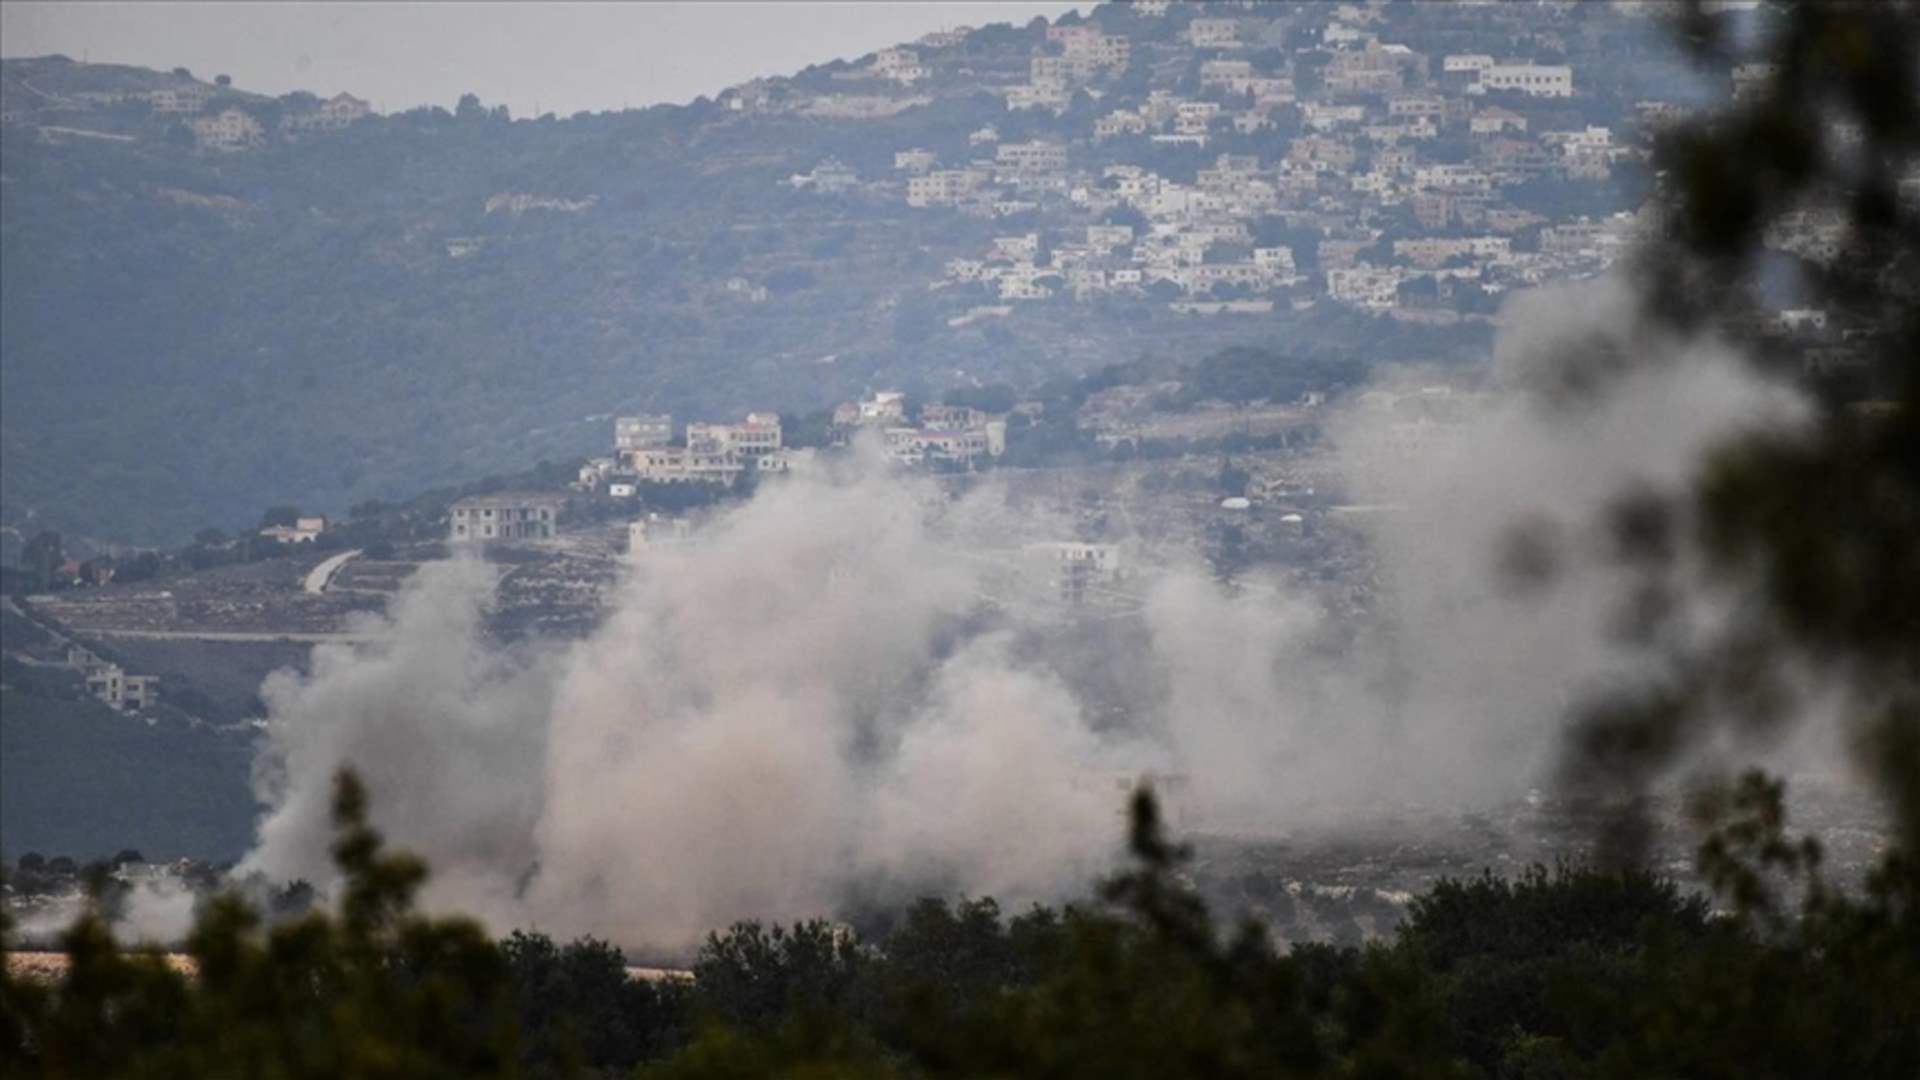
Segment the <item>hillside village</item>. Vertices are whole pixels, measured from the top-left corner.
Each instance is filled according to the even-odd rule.
[[[1038,226],[993,234],[980,250],[944,260],[934,286],[986,301],[948,319],[953,326],[1010,311],[996,302],[1146,298],[1184,315],[1306,310],[1319,301],[1420,323],[1487,317],[1512,289],[1604,271],[1646,226],[1634,205],[1565,206],[1567,191],[1636,173],[1649,157],[1650,135],[1693,103],[1656,97],[1621,100],[1598,39],[1662,15],[1660,2],[1410,5],[1368,0],[1345,3],[1180,3],[1134,0],[1042,27],[1027,47],[964,26],[826,68],[831,90],[808,92],[809,78],[757,80],[718,95],[728,113],[875,121],[969,94],[992,93],[1033,137],[1013,138],[992,122],[969,131],[962,155],[917,145],[893,148],[889,172],[868,175],[832,156],[782,182],[796,190]],[[104,73],[19,68],[1,84],[0,124],[33,126],[43,140],[131,138],[110,122],[90,131],[84,118],[124,120],[140,110],[205,153],[232,153],[342,130],[375,112],[354,95],[261,97],[175,72],[111,69],[112,88],[96,88]],[[1805,219],[1775,232],[1774,246],[1805,257],[1832,260],[1844,241],[1833,221]],[[484,214],[589,211],[598,200],[502,190],[486,199]],[[735,275],[723,288],[756,303],[769,299],[768,285]],[[1753,64],[1727,73],[1736,100],[1768,73]],[[476,254],[484,238],[448,238],[449,258]]]
[[[1642,100],[1611,123],[1579,123],[1592,96],[1572,63],[1536,63],[1537,54],[1564,56],[1568,43],[1550,20],[1511,21],[1507,54],[1423,51],[1394,39],[1399,14],[1382,2],[1329,5],[1224,5],[1204,16],[1151,0],[1123,5],[1129,35],[1090,21],[1051,25],[1032,49],[1024,81],[991,86],[1009,111],[1049,113],[1061,119],[1044,138],[1012,142],[990,124],[969,133],[970,159],[950,162],[923,146],[893,153],[894,176],[866,180],[840,160],[828,159],[788,183],[821,194],[871,193],[990,220],[1041,212],[1089,224],[994,236],[988,250],[944,263],[948,283],[983,285],[999,301],[1148,293],[1170,285],[1174,311],[1270,311],[1272,303],[1322,293],[1333,302],[1402,317],[1447,318],[1511,288],[1605,269],[1636,228],[1631,209],[1558,221],[1522,205],[1516,194],[1538,180],[1606,181],[1620,164],[1646,160],[1645,131],[1682,111],[1674,101]],[[368,103],[344,92],[326,100],[296,94],[277,101],[198,81],[180,70],[117,89],[45,90],[25,76],[8,80],[0,122],[23,123],[43,114],[147,108],[156,117],[175,118],[202,151],[232,152],[262,147],[270,126],[286,140],[340,130],[373,113]],[[719,100],[732,111],[784,111],[849,118],[887,115],[934,100],[909,93],[916,85],[973,76],[971,34],[964,28],[930,34],[912,46],[883,50],[837,80],[891,85],[891,94],[776,95],[773,83],[729,90]],[[1187,181],[1154,170],[1151,150],[1205,150],[1251,137],[1275,147],[1273,154],[1221,152]],[[502,191],[484,209],[583,211],[594,202]],[[122,136],[65,125],[42,125],[43,138]],[[767,289],[739,277],[727,288],[764,301]],[[478,243],[455,237],[447,253],[469,255]],[[1648,5],[1616,4],[1618,14],[1645,17]],[[1763,72],[1736,71],[1735,93]],[[1299,256],[1282,236],[1315,249]]]
[[[1752,92],[1762,69],[1692,75],[1663,35],[1664,3],[1147,3],[1034,22],[950,28],[888,50],[749,82],[684,106],[518,120],[476,99],[382,115],[358,97],[250,94],[225,80],[44,57],[0,65],[0,136],[7,144],[8,278],[33,283],[54,310],[87,305],[115,319],[7,319],[6,348],[45,374],[9,384],[6,525],[34,520],[107,540],[179,544],[212,519],[229,525],[290,490],[321,512],[547,461],[602,457],[611,416],[693,415],[764,430],[770,406],[796,418],[891,389],[930,403],[952,390],[1006,384],[1019,392],[1141,358],[1172,367],[1236,348],[1268,348],[1317,383],[1290,388],[1285,400],[1357,385],[1382,365],[1468,365],[1487,355],[1502,301],[1520,288],[1601,273],[1657,224],[1644,216],[1652,135],[1698,105]],[[701,439],[608,465],[639,483],[789,466],[717,427]],[[1853,366],[1846,313],[1787,307],[1761,329],[1795,336],[1821,374]],[[978,455],[985,428],[940,418],[887,435],[902,455],[942,462]],[[94,390],[133,355],[148,357],[139,394],[103,404],[90,425],[45,430],[60,401]],[[1815,263],[1843,258],[1849,241],[1834,219],[1801,214],[1768,237],[1779,251]],[[207,366],[249,379],[248,400],[209,415],[196,387]],[[261,471],[254,434],[292,419],[302,450]],[[108,221],[132,222],[143,243],[121,252],[102,231]],[[127,486],[112,463],[150,460],[153,474]],[[89,259],[23,261],[56,242]],[[1016,459],[1029,437],[1016,417],[1003,437]]]
[[[690,421],[678,434],[671,414],[618,417],[614,424],[614,456],[594,457],[581,466],[574,490],[621,498],[634,497],[640,484],[688,484],[735,485],[744,473],[775,476],[811,466],[816,448],[784,445],[781,414],[767,410],[748,412],[740,423]],[[978,459],[1001,456],[1006,450],[1007,419],[968,406],[932,403],[918,406],[912,418],[903,392],[882,390],[862,400],[842,403],[832,411],[827,443],[844,448],[859,429],[880,431],[886,454],[900,465],[968,468]]]
[[[1480,42],[1500,53],[1426,47],[1410,6],[1375,3],[1198,6],[1136,1],[1111,18],[1052,25],[1032,47],[1025,80],[994,86],[1009,112],[1054,116],[1045,137],[1015,141],[990,124],[970,132],[962,161],[916,145],[895,150],[892,175],[865,178],[833,159],[789,182],[815,192],[901,199],[915,209],[947,208],[984,221],[1041,216],[1049,228],[994,235],[985,250],[944,263],[946,283],[1006,302],[1148,296],[1183,314],[1258,313],[1325,300],[1374,314],[1427,322],[1487,316],[1497,297],[1515,288],[1603,271],[1644,227],[1632,206],[1568,215],[1540,198],[1545,184],[1607,181],[1648,159],[1649,133],[1686,110],[1678,101],[1641,98],[1622,111],[1593,90],[1595,72],[1567,59],[1570,4],[1478,5],[1452,16],[1481,20]],[[966,34],[947,31],[879,54],[845,76],[912,87],[975,71]],[[821,110],[821,98],[779,101],[748,90],[722,97],[731,108]],[[1165,151],[1212,154],[1197,170],[1162,170],[1155,162]],[[1636,19],[1659,13],[1657,4],[1613,4],[1609,15]],[[1731,73],[1736,96],[1765,72],[1742,69]]]
[[[292,93],[277,99],[236,90],[224,74],[211,83],[197,79],[184,67],[165,74],[121,65],[77,65],[64,58],[49,58],[0,78],[0,124],[32,126],[44,140],[98,139],[129,140],[126,126],[159,124],[169,135],[185,138],[200,151],[224,153],[256,149],[267,144],[270,133],[287,142],[340,130],[375,113],[370,103],[344,91],[324,100],[308,93]],[[49,118],[67,118],[67,123],[47,123]]]
[[[1134,160],[1076,169],[1066,141],[1003,142],[987,127],[972,140],[992,155],[944,168],[931,151],[912,147],[895,154],[910,207],[950,206],[979,218],[1008,217],[1055,202],[1097,219],[1074,236],[1040,233],[997,236],[983,258],[950,260],[945,267],[953,283],[986,283],[1003,300],[1043,300],[1060,291],[1080,300],[1107,293],[1147,295],[1164,282],[1181,298],[1167,301],[1177,312],[1267,311],[1272,299],[1313,293],[1291,246],[1273,238],[1300,235],[1313,248],[1326,298],[1371,311],[1445,318],[1459,311],[1455,290],[1472,289],[1477,299],[1521,285],[1602,270],[1630,235],[1630,214],[1556,224],[1511,202],[1507,190],[1540,178],[1606,180],[1616,162],[1644,159],[1644,147],[1616,144],[1610,127],[1530,131],[1528,115],[1500,103],[1514,97],[1560,101],[1576,98],[1574,68],[1461,53],[1433,57],[1382,37],[1377,10],[1343,4],[1321,33],[1318,76],[1309,80],[1304,58],[1267,45],[1287,41],[1286,25],[1257,19],[1197,18],[1186,25],[1183,42],[1201,57],[1196,80],[1151,87],[1140,104],[1099,114],[1089,134],[1096,161],[1125,156],[1125,143],[1205,149],[1224,134],[1295,133],[1282,157],[1221,152],[1187,184]],[[1072,95],[1133,63],[1133,42],[1092,25],[1050,27],[1045,50],[1031,60],[1030,81],[1007,89],[1008,108],[1067,111]],[[1409,218],[1422,234],[1381,240]],[[1166,16],[1163,5],[1134,5],[1135,14]],[[1658,116],[1671,105],[1646,101],[1641,112]]]
[[[1032,47],[1025,80],[993,86],[1009,113],[1052,116],[1043,137],[1014,140],[990,123],[969,133],[965,157],[949,160],[923,145],[896,149],[891,173],[866,178],[834,158],[789,181],[798,189],[901,200],[915,209],[946,208],[982,221],[1041,219],[1048,228],[995,234],[982,250],[944,262],[945,284],[992,302],[1119,297],[1158,301],[1175,313],[1212,315],[1310,309],[1318,301],[1422,324],[1487,318],[1513,289],[1602,273],[1650,226],[1632,203],[1582,205],[1568,194],[1643,179],[1653,136],[1694,102],[1659,97],[1621,98],[1617,57],[1579,41],[1607,19],[1648,21],[1667,11],[1658,2],[1401,5],[1383,3],[1173,5],[1150,0],[1102,9],[1093,20],[1050,25]],[[879,54],[839,77],[916,87],[979,73],[967,34],[945,31]],[[1845,241],[1836,221],[1798,217],[1775,231],[1773,247],[1829,263]],[[746,89],[722,98],[733,109],[823,110],[823,99],[778,98]],[[1728,71],[1730,96],[1739,101],[1770,73],[1749,63]],[[1824,325],[1824,312],[1788,312],[1781,320],[1791,329]],[[949,322],[1010,312],[989,302]],[[1184,153],[1188,168],[1161,167],[1168,152]],[[1435,35],[1461,43],[1457,52],[1423,43]],[[1907,198],[1920,197],[1920,177],[1903,186]]]

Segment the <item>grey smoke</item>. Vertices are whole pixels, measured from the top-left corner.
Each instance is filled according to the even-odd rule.
[[[310,676],[275,675],[264,691],[271,718],[258,784],[271,808],[243,870],[326,881],[327,785],[335,767],[350,763],[368,780],[376,824],[434,864],[430,897],[494,920],[674,949],[735,918],[785,919],[831,912],[856,890],[992,893],[1009,902],[1077,893],[1117,855],[1127,775],[1182,773],[1193,826],[1263,832],[1333,825],[1369,801],[1459,807],[1513,798],[1546,776],[1572,699],[1583,689],[1637,676],[1643,660],[1611,636],[1621,580],[1588,543],[1606,502],[1631,484],[1673,491],[1709,442],[1747,425],[1793,423],[1804,412],[1791,393],[1750,376],[1726,347],[1640,335],[1627,290],[1613,282],[1545,290],[1510,304],[1491,377],[1497,388],[1457,424],[1419,426],[1365,397],[1336,427],[1356,501],[1397,508],[1361,517],[1381,560],[1385,626],[1343,649],[1317,597],[1258,578],[1224,591],[1190,554],[1150,583],[1137,647],[1095,660],[1151,674],[1127,725],[1096,724],[1072,677],[1020,646],[1038,632],[1021,610],[984,603],[998,569],[976,547],[1008,542],[1006,497],[994,484],[953,503],[930,482],[893,472],[872,446],[821,472],[771,484],[706,527],[693,544],[649,547],[635,556],[604,623],[585,640],[508,653],[481,633],[494,580],[485,565],[461,559],[425,568],[370,630],[374,645],[319,648]],[[1672,363],[1617,365],[1613,392],[1580,404],[1542,390],[1567,350],[1598,348],[1629,359],[1659,349]],[[1533,522],[1572,555],[1545,588],[1516,592],[1495,570],[1515,522]]]
[[[255,792],[273,809],[258,826],[258,844],[243,866],[278,880],[325,880],[329,864],[331,776],[342,763],[351,763],[375,794],[381,819],[434,860],[438,887],[453,894],[477,886],[461,876],[481,865],[526,865],[532,858],[531,833],[543,803],[542,763],[556,658],[510,654],[490,647],[481,636],[481,620],[495,580],[491,569],[478,561],[457,560],[425,566],[398,596],[386,618],[368,617],[357,629],[380,636],[379,646],[318,645],[307,676],[279,671],[261,689],[270,716],[270,744],[255,762]]]
[[[192,925],[199,898],[193,887],[177,876],[167,875],[135,879],[103,914],[113,934],[123,943],[146,946],[177,944],[185,938]],[[23,912],[9,912],[17,918],[14,940],[34,945],[54,942],[89,910],[101,910],[84,893],[74,892]]]

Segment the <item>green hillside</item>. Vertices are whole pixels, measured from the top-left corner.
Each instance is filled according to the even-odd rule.
[[[31,851],[94,859],[131,846],[153,859],[236,857],[248,847],[256,808],[249,785],[252,750],[246,738],[190,725],[176,717],[149,722],[120,714],[96,702],[37,697],[9,690],[0,692],[0,846],[10,858]]]
[[[603,449],[614,413],[638,408],[714,417],[753,406],[807,411],[870,387],[896,385],[924,395],[955,384],[1003,380],[1018,386],[1143,355],[1193,359],[1230,345],[1255,344],[1362,360],[1459,358],[1485,352],[1487,324],[1403,325],[1320,301],[1312,238],[1357,229],[1376,241],[1417,232],[1406,205],[1360,206],[1338,176],[1249,223],[1255,243],[1294,243],[1304,263],[1300,284],[1270,295],[1271,311],[1209,318],[1177,312],[1155,291],[1072,300],[1055,274],[1041,279],[1060,295],[978,315],[1000,301],[990,287],[947,279],[950,259],[983,257],[994,236],[1034,234],[1052,249],[1105,220],[1147,224],[1132,208],[1088,210],[1074,186],[1113,189],[1112,165],[1144,168],[1186,185],[1223,153],[1280,162],[1303,131],[1299,107],[1279,107],[1257,132],[1217,121],[1205,147],[1094,135],[1097,118],[1161,94],[1243,108],[1236,91],[1202,80],[1201,65],[1221,53],[1188,43],[1193,4],[1152,19],[1106,4],[1092,22],[1131,43],[1131,60],[1087,75],[1058,109],[1009,109],[1004,91],[1062,48],[1045,23],[989,27],[917,49],[928,74],[909,85],[873,76],[873,57],[833,63],[682,107],[518,120],[478,102],[361,119],[340,130],[294,136],[280,124],[316,104],[310,94],[270,100],[188,78],[49,58],[5,60],[0,159],[0,522],[136,543],[180,542],[203,526],[246,524],[262,505],[290,500],[320,511]],[[1514,52],[1550,32],[1587,81],[1576,100],[1508,102],[1542,129],[1631,117],[1630,86],[1660,90],[1675,58],[1651,46],[1648,21],[1553,8],[1518,24],[1497,9],[1430,11],[1394,8],[1368,33],[1422,43],[1437,52],[1462,47]],[[998,145],[1038,139],[1066,145],[1070,163],[1057,179],[1011,182],[997,211],[909,206],[896,152],[921,147],[953,167],[995,152],[972,136],[991,125]],[[1241,10],[1252,46],[1233,53],[1314,93],[1334,5]],[[1623,169],[1610,181],[1533,181],[1512,199],[1563,216],[1635,206],[1637,185]],[[192,121],[232,108],[261,124],[260,143],[232,153],[197,146]],[[209,97],[194,117],[159,111],[136,98],[82,100],[88,86],[109,97],[186,85]],[[858,178],[834,192],[789,182],[834,158]],[[1467,139],[1443,135],[1422,153],[1460,156]],[[1492,311],[1492,294],[1475,286],[1461,310]],[[1247,257],[1228,243],[1207,258]]]

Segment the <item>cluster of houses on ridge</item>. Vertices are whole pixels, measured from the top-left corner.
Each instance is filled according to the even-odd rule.
[[[582,491],[599,491],[616,498],[634,497],[641,483],[698,483],[729,485],[749,471],[759,475],[782,474],[808,466],[814,449],[786,446],[780,414],[770,411],[751,411],[739,423],[688,422],[678,434],[671,414],[624,416],[615,419],[613,456],[593,459],[581,467],[574,487]],[[885,390],[863,400],[842,403],[832,414],[832,442],[843,446],[859,428],[879,430],[889,456],[907,465],[941,462],[966,465],[983,456],[998,456],[1005,451],[1005,420],[964,406],[922,405],[915,422],[909,421],[904,394]]]
[[[898,391],[882,391],[860,401],[844,402],[833,411],[833,427],[836,441],[845,443],[858,428],[879,429],[888,455],[904,465],[919,465],[931,462],[968,467],[981,457],[1000,457],[1006,448],[1006,419],[964,406],[929,404],[919,407],[917,424],[909,422],[906,398]]]
[[[1645,153],[1600,124],[1565,130],[1531,130],[1528,116],[1502,102],[1575,97],[1573,67],[1465,53],[1433,57],[1380,36],[1374,5],[1342,4],[1312,48],[1287,51],[1292,31],[1285,19],[1199,16],[1186,24],[1183,43],[1201,54],[1196,85],[1154,87],[1135,105],[1099,115],[1088,131],[1010,144],[986,128],[971,140],[993,155],[944,169],[933,152],[915,146],[895,154],[909,207],[947,206],[980,217],[1008,217],[1052,204],[1091,220],[1077,235],[1049,237],[1033,232],[997,237],[982,257],[951,260],[946,268],[950,282],[986,284],[1002,302],[1142,294],[1165,282],[1176,311],[1272,310],[1271,295],[1312,296],[1379,313],[1419,307],[1402,290],[1418,281],[1414,296],[1444,296],[1463,283],[1490,292],[1605,267],[1633,231],[1631,217],[1557,224],[1501,198],[1504,189],[1540,178],[1606,180],[1616,163]],[[1071,96],[1130,59],[1129,42],[1085,23],[1052,27],[1031,61],[1029,81],[1006,90],[1007,108],[1067,110]],[[1223,152],[1189,184],[1163,175],[1144,163],[1112,160],[1116,146],[1207,148],[1211,140],[1278,130],[1292,133],[1279,157]],[[1261,238],[1263,221],[1315,238],[1316,281],[1303,276],[1291,245]],[[1395,221],[1410,217],[1429,233],[1382,240]],[[1078,148],[1107,163],[1095,169],[1072,167]],[[1467,149],[1436,156],[1429,149],[1442,139]]]
[[[344,91],[324,100],[302,92],[273,100],[232,90],[223,76],[218,83],[200,82],[182,69],[169,76],[155,76],[124,87],[48,92],[29,82],[9,85],[7,99],[0,102],[0,123],[32,122],[36,117],[60,113],[62,125],[41,125],[44,133],[124,138],[64,125],[95,110],[142,108],[157,116],[179,118],[198,149],[225,152],[246,150],[267,144],[270,122],[281,137],[290,140],[339,130],[375,112],[370,103]],[[46,62],[73,63],[63,58],[48,58]],[[256,102],[271,107],[264,110],[248,107]]]
[[[1491,311],[1505,291],[1604,271],[1651,223],[1629,209],[1558,203],[1554,190],[1611,180],[1621,166],[1646,161],[1650,134],[1686,115],[1680,103],[1647,98],[1614,117],[1595,112],[1608,74],[1581,70],[1600,53],[1574,45],[1581,24],[1561,19],[1569,5],[1528,5],[1525,16],[1493,4],[1460,10],[1486,32],[1457,51],[1434,50],[1396,4],[1354,2],[1305,6],[1129,4],[1129,18],[1054,24],[1033,44],[1021,79],[997,85],[1008,112],[1022,114],[1020,139],[1004,139],[994,123],[972,132],[963,161],[920,144],[896,150],[891,175],[867,178],[833,158],[793,182],[824,194],[854,193],[1019,224],[978,253],[947,262],[946,283],[984,291],[983,304],[1149,297],[1183,313],[1261,312],[1326,302],[1412,321],[1442,322]],[[949,31],[880,55],[846,76],[922,88],[984,67],[962,31]],[[1778,247],[1832,252],[1837,238],[1811,223],[1790,228]],[[1736,100],[1765,83],[1766,66],[1748,63],[1728,73]],[[1210,165],[1186,172],[1162,163],[1172,148],[1212,152]],[[1645,20],[1658,5],[1608,4],[1608,17]],[[727,100],[735,108],[772,108],[765,97],[742,92]]]
[[[729,486],[744,473],[768,474],[789,472],[799,453],[784,447],[780,414],[768,411],[751,411],[738,423],[689,422],[677,440],[673,417],[668,414],[618,417],[615,422],[615,456],[593,459],[582,467],[574,487],[589,491],[601,490],[614,498],[634,497],[640,483],[703,483]]]
[[[237,151],[257,147],[265,143],[267,134],[266,126],[252,113],[237,107],[229,107],[212,114],[194,117],[187,122],[198,148],[221,151]],[[278,121],[279,132],[287,138],[341,130],[357,120],[373,114],[370,103],[343,92],[305,109],[283,112]]]
[[[786,473],[809,462],[812,449],[784,446],[781,417],[773,411],[752,411],[739,423],[688,422],[682,438],[676,439],[673,417],[667,414],[620,417],[615,420],[615,457],[594,459],[582,467],[575,487],[583,490],[605,489],[613,497],[629,497],[640,482],[730,484],[748,470],[761,474]],[[863,400],[841,403],[832,414],[832,442],[843,446],[858,428],[878,428],[890,457],[906,465],[934,461],[967,464],[982,456],[998,456],[1005,451],[1005,420],[967,407],[929,404],[919,408],[916,424],[909,421],[904,394],[883,390]]]
[[[703,484],[730,487],[748,472],[757,476],[780,475],[809,467],[816,450],[785,445],[780,414],[769,411],[751,411],[738,423],[688,422],[678,432],[672,414],[646,414],[616,417],[614,424],[614,455],[591,459],[579,468],[572,489],[619,499],[635,499],[644,484]],[[846,446],[862,428],[878,431],[888,457],[903,465],[971,466],[980,458],[998,457],[1006,451],[1006,419],[964,406],[932,404],[921,406],[910,421],[907,398],[898,391],[885,391],[837,406],[832,417],[831,442]],[[461,498],[450,507],[448,539],[455,542],[548,540],[556,537],[565,496],[548,493],[507,492]],[[641,519],[635,540],[643,542],[660,519]]]

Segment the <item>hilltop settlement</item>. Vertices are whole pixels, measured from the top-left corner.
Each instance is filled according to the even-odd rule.
[[[1383,365],[1457,366],[1485,358],[1502,303],[1517,289],[1604,273],[1659,223],[1647,214],[1652,137],[1698,105],[1754,92],[1764,68],[1689,69],[1664,31],[1667,3],[1161,3],[1143,0],[1026,24],[950,28],[900,46],[746,83],[684,106],[522,119],[478,100],[385,113],[353,94],[260,96],[217,76],[33,57],[0,64],[0,140],[6,149],[5,270],[47,317],[4,319],[0,344],[36,377],[8,382],[4,555],[41,527],[113,543],[180,544],[214,517],[231,525],[290,492],[320,511],[605,452],[611,416],[693,416],[724,427],[619,464],[619,471],[670,482],[786,463],[761,451],[769,408],[797,418],[892,390],[921,403],[1004,385],[1024,397],[1115,364],[1188,365],[1230,349],[1269,349],[1311,385],[1287,385],[1284,401],[1354,385]],[[1843,377],[1854,361],[1846,312],[1787,308],[1753,331],[1797,336],[1809,366]],[[912,415],[895,449],[941,463],[978,456],[984,427]],[[1847,241],[1837,221],[1811,214],[1786,218],[1768,239],[1783,257],[1815,264],[1840,258]],[[199,391],[212,378],[245,379],[245,398],[211,410]],[[261,468],[260,439],[271,430],[299,447]],[[1009,419],[1007,455],[1020,459],[1023,422]],[[84,398],[89,422],[50,424]],[[144,462],[140,483],[124,483],[123,461]]]

